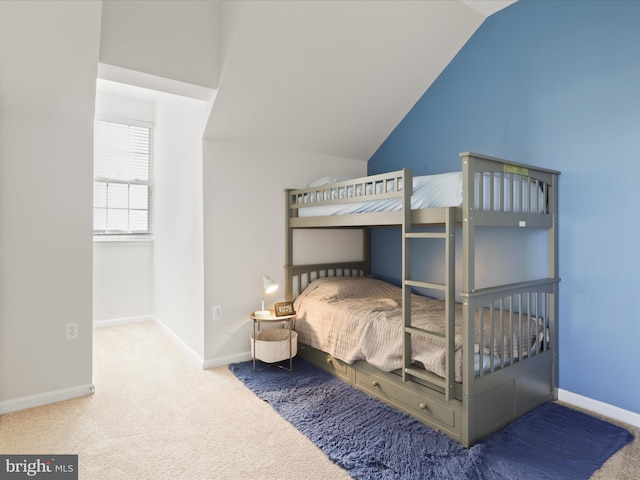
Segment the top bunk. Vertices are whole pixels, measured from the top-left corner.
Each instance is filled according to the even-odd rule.
[[[304,189],[286,190],[288,228],[323,228],[401,225],[406,221],[414,225],[445,224],[448,218],[448,209],[453,208],[456,223],[472,223],[476,226],[537,227],[552,228],[557,211],[556,192],[558,171],[551,170],[469,152],[460,153],[463,170],[449,173],[414,177],[411,170],[407,168],[393,172],[335,182],[320,181]]]

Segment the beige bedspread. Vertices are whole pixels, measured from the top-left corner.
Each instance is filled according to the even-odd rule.
[[[384,371],[391,371],[402,367],[402,346],[403,326],[401,289],[381,280],[366,278],[329,277],[313,281],[295,301],[294,307],[297,313],[296,329],[300,342],[326,352],[347,363],[363,360]],[[508,363],[514,358],[518,358],[520,322],[511,325],[508,312],[504,313],[504,328],[498,326],[501,322],[497,322],[494,331],[493,352],[491,348],[491,334],[488,310],[484,314],[483,357],[484,370],[488,369],[490,356],[494,355],[494,366],[500,366],[499,351]],[[413,326],[439,333],[445,334],[445,301],[412,295]],[[445,343],[415,335],[412,338],[412,360],[421,364],[432,373],[445,377]],[[462,379],[462,306],[456,303],[455,366],[455,378],[459,383]],[[530,336],[525,335],[525,357],[543,335],[543,326],[541,321],[523,316],[523,332],[529,330]],[[480,350],[480,320],[476,318],[476,355]],[[500,313],[494,310],[493,315],[498,321]]]

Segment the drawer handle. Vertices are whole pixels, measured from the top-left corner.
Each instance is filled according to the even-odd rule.
[[[428,404],[423,402],[419,404],[419,408],[422,410],[428,410]]]
[[[329,357],[327,357],[326,362],[327,364],[331,364],[332,363],[332,359]]]
[[[379,387],[379,382],[377,380],[373,380],[372,382],[372,386],[375,387]]]

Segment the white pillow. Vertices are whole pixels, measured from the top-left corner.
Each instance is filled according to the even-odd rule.
[[[309,183],[308,187],[311,188],[320,186],[333,183],[345,181],[350,180],[350,177],[334,176],[327,176],[316,179]]]

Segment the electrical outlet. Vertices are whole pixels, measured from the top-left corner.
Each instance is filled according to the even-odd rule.
[[[213,308],[213,319],[216,320],[222,320],[223,313],[222,306],[223,305],[214,305]]]
[[[69,323],[66,328],[67,334],[67,340],[77,339],[78,337],[78,324],[76,323]]]

